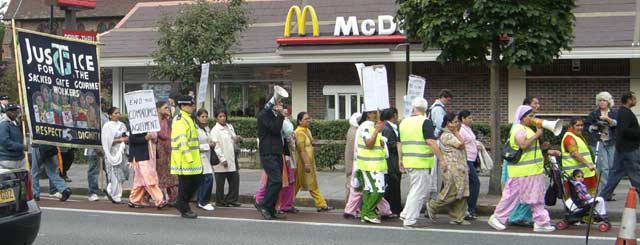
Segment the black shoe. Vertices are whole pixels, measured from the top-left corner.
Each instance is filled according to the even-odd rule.
[[[271,220],[272,218],[272,214],[261,206],[260,204],[254,203],[254,206],[256,209],[262,216],[265,220]]]
[[[65,177],[62,177],[64,181],[68,183],[73,181],[67,176],[63,176]]]
[[[282,220],[286,219],[286,216],[282,214],[274,213],[272,214],[271,215],[271,219],[276,220]]]
[[[281,213],[299,213],[299,210],[297,208],[293,207],[291,209],[285,210],[280,210]]]
[[[336,209],[335,208],[330,206],[324,206],[326,207],[319,208],[318,207],[317,212],[326,212],[332,210]]]
[[[181,215],[182,218],[192,219],[196,219],[198,216],[197,214],[191,211],[187,211],[189,212],[183,213]]]
[[[381,218],[383,220],[387,220],[399,218],[399,215],[397,214],[393,214],[393,213],[389,215],[382,215]]]
[[[464,219],[465,220],[469,221],[474,220],[478,219],[477,218],[477,216],[473,214],[469,214],[465,216]]]
[[[163,201],[161,204],[156,207],[159,211],[160,210],[168,206],[169,205],[167,201]]]
[[[358,218],[354,215],[346,213],[343,213],[343,218],[348,219],[355,219]]]
[[[227,207],[231,206],[234,207],[239,207],[242,205],[240,204],[235,202],[231,202],[231,203],[224,204],[228,206]]]
[[[64,201],[62,202],[67,201],[71,194],[72,194],[71,189],[68,188],[66,189],[60,194],[62,194],[62,198],[61,196],[60,201]]]
[[[216,202],[215,206],[218,207],[230,207],[230,205],[226,203],[218,203]]]
[[[32,198],[36,201],[40,201],[40,197],[38,196],[36,196]]]

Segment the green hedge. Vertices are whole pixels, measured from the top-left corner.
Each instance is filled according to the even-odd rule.
[[[314,139],[321,140],[345,140],[346,134],[349,127],[349,124],[347,120],[314,120],[310,126]],[[257,118],[241,117],[231,117],[227,121],[233,125],[237,134],[245,138],[257,138]],[[210,126],[216,123],[212,120],[210,120]]]
[[[333,142],[321,145],[315,152],[315,156],[314,157],[317,167],[324,168],[328,168],[333,169],[336,164],[343,162],[345,147],[345,143],[331,143]]]

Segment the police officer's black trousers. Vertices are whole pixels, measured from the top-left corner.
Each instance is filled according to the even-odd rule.
[[[186,213],[192,210],[189,205],[190,199],[194,196],[200,185],[202,180],[202,174],[195,175],[178,175],[179,184],[178,185],[178,194],[176,202],[176,208],[182,213]]]

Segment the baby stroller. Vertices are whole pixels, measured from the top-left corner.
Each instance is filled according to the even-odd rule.
[[[581,224],[583,220],[587,220],[591,211],[593,215],[593,223],[600,223],[598,226],[598,231],[605,232],[611,229],[611,225],[605,214],[600,214],[594,206],[598,203],[597,199],[590,203],[586,203],[586,201],[580,198],[578,188],[570,181],[571,177],[559,169],[556,163],[555,165],[557,166],[551,167],[552,176],[559,176],[559,179],[552,179],[558,191],[558,198],[562,198],[564,207],[567,214],[565,215],[563,220],[559,221],[556,225],[557,230],[562,230],[566,229],[571,225]]]

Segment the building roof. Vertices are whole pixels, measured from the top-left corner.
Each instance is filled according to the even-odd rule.
[[[572,45],[574,49],[585,48],[630,48],[633,38],[635,19],[635,0],[577,0],[578,6],[575,10],[576,22],[574,31],[575,39]],[[284,22],[289,6],[300,4],[297,0],[249,0],[247,5],[252,12],[252,24],[248,30],[241,34],[240,40],[233,50],[236,55],[269,54],[292,52],[304,52],[330,49],[338,53],[342,50],[366,47],[369,51],[377,48],[394,49],[393,45],[340,45],[280,46],[275,42],[276,38],[283,36]],[[157,22],[164,14],[173,15],[178,11],[182,2],[157,2],[139,3],[130,11],[114,29],[101,35],[101,42],[105,44],[101,49],[101,58],[127,58],[133,57],[147,59],[155,48],[159,35],[157,31]],[[394,0],[307,0],[306,4],[313,6],[318,17],[321,35],[332,35],[336,16],[356,16],[359,21],[366,19],[375,19],[379,15],[394,15],[397,8]],[[419,46],[411,49],[420,50]],[[297,32],[292,28],[292,33]]]
[[[48,19],[50,16],[50,5],[48,4],[48,0],[11,0],[7,8],[7,10],[3,18],[5,20],[9,20],[13,18],[17,20],[36,19]],[[166,0],[97,0],[95,9],[85,10],[77,12],[77,17],[82,18],[105,17],[120,17],[125,16],[138,2],[161,2]],[[54,10],[55,18],[63,18],[65,12],[56,7]],[[18,10],[16,14],[16,9]]]

